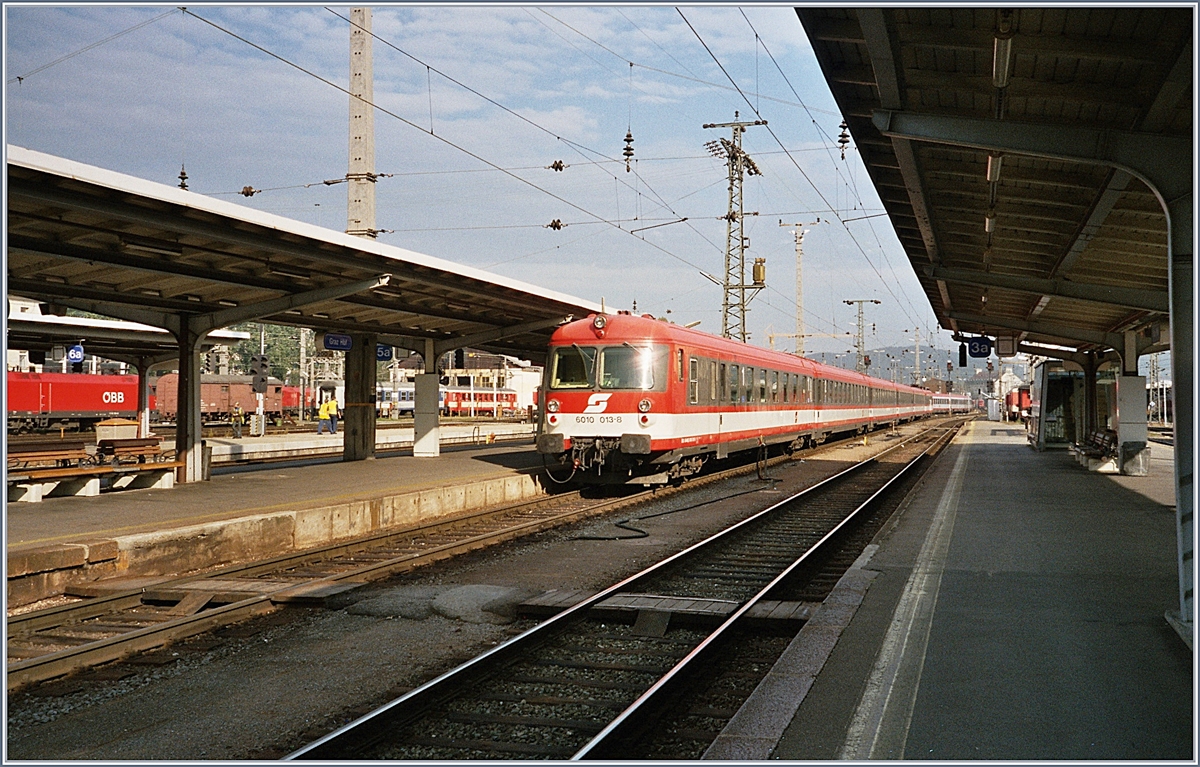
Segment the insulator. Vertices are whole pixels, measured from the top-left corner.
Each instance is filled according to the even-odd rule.
[[[841,159],[845,160],[845,151],[849,142],[848,125],[844,119],[840,125],[841,131],[838,142],[841,152]]]
[[[251,186],[245,186],[240,192],[240,194],[246,197],[251,197],[255,194],[261,191],[256,189]]]
[[[558,218],[554,219],[546,226],[551,229],[556,231],[560,230],[565,226]]]
[[[184,166],[181,165],[181,171],[178,177],[180,179],[179,188],[187,191],[188,187],[186,181],[188,177],[185,170]]]
[[[559,172],[563,171],[568,166],[564,164],[562,160],[556,160],[546,168]]]
[[[761,286],[765,284],[766,268],[765,263],[765,259],[760,258],[755,260],[752,269],[753,284],[757,286]]]
[[[623,151],[623,155],[625,158],[627,172],[631,171],[630,162],[634,155],[634,150],[632,145],[634,140],[632,136],[631,132],[627,132],[624,141],[626,145]]]

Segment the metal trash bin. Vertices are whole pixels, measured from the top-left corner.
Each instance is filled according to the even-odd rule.
[[[206,440],[201,440],[202,460],[202,481],[209,481],[211,477],[212,446],[208,445]]]

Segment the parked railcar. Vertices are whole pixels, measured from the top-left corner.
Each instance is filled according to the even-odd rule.
[[[568,474],[588,481],[660,484],[696,473],[709,458],[776,443],[797,447],[820,442],[834,432],[860,432],[925,416],[932,411],[932,392],[883,380],[787,354],[762,349],[643,316],[620,313],[616,315],[597,314],[562,326],[552,335],[539,406],[541,412],[537,447],[559,478]]]
[[[974,407],[974,402],[969,395],[958,393],[945,393],[943,394],[933,394],[932,399],[932,412],[939,414],[957,414],[970,412]]]
[[[240,404],[246,414],[255,413],[258,405],[256,393],[252,391],[252,377],[247,375],[224,375],[206,374],[201,377],[200,394],[202,423],[224,422],[228,419],[235,405]],[[152,384],[157,403],[156,411],[160,421],[174,422],[178,409],[178,373],[169,373],[161,376]],[[263,412],[269,418],[283,417],[283,381],[272,377],[268,379],[267,391],[263,395]]]
[[[10,432],[36,431],[61,428],[75,430],[89,430],[97,422],[111,418],[137,419],[138,389],[138,377],[134,375],[104,375],[22,372],[8,371],[7,376],[7,427]]]
[[[1004,416],[1007,421],[1023,421],[1030,415],[1030,385],[1022,385],[1006,394],[1005,399]]]
[[[475,416],[510,417],[516,414],[517,404],[517,392],[507,388],[496,389],[463,387],[442,387],[440,396],[442,401],[441,411],[446,416]]]

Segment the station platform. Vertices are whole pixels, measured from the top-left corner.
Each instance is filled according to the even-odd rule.
[[[343,424],[339,423],[338,434],[317,434],[315,423],[310,433],[271,434],[263,437],[249,437],[249,426],[244,427],[243,438],[234,439],[229,429],[222,429],[222,436],[205,436],[204,441],[211,449],[213,464],[243,461],[324,455],[341,456],[344,435]],[[465,445],[475,445],[533,436],[534,423],[482,422],[477,423],[444,423],[439,426],[439,441],[443,448]],[[414,438],[413,426],[376,428],[376,453],[385,453],[400,450],[412,450]],[[174,441],[166,440],[163,444],[164,449],[173,449]]]
[[[786,654],[705,759],[862,760],[1195,760],[1193,652],[1163,615],[1179,608],[1171,447],[1153,444],[1149,476],[1131,477],[1088,472],[1063,451],[1037,453],[1028,447],[1020,425],[978,420],[968,425],[939,459],[922,483],[805,628],[816,641],[794,655]]]
[[[213,469],[212,480],[159,489],[121,491],[89,497],[47,497],[39,503],[11,503],[6,508],[9,606],[26,604],[62,592],[64,585],[106,578],[165,575],[282,554],[372,532],[535,496],[544,492],[537,478],[542,465],[530,439],[515,437],[504,443],[456,446],[444,443],[439,458],[414,458],[410,449],[379,450],[375,459],[347,463],[336,457]],[[340,445],[341,434],[229,439],[264,449],[314,440]]]

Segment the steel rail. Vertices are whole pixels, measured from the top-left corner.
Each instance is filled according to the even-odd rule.
[[[278,600],[285,599],[288,592],[297,593],[326,584],[370,581],[416,568],[438,560],[624,506],[666,494],[661,490],[646,491],[471,536],[335,574],[295,583],[263,587],[262,594],[95,641],[7,664],[7,688],[11,690],[92,666],[113,661],[276,609]],[[230,566],[206,573],[164,580],[149,587],[141,587],[81,602],[8,617],[7,636],[27,634],[139,607],[147,591],[169,592],[199,581],[238,577],[255,577],[291,567],[316,564],[340,556],[364,552],[393,540],[443,533],[486,519],[580,498],[576,491],[491,509],[481,510],[416,527],[386,532],[256,562]],[[695,479],[671,492],[700,486],[752,470],[754,466],[740,466]],[[768,460],[768,465],[791,460],[787,455]]]
[[[745,602],[708,636],[623,711],[589,742],[572,756],[571,760],[622,758],[619,742],[642,724],[637,719],[646,709],[650,708],[681,683],[685,675],[694,672],[695,665],[708,657],[717,646],[745,616],[773,590],[813,557],[820,553],[852,523],[874,505],[892,487],[923,461],[936,446],[953,434],[952,430],[942,435],[889,479],[840,522],[826,533],[752,597]],[[798,495],[771,506],[772,510],[795,501]],[[869,459],[861,465],[866,465],[875,459]]]
[[[304,759],[346,759],[348,743],[356,753],[378,742],[391,730],[412,721],[430,706],[486,675],[490,671],[551,640],[585,617],[588,610],[602,601],[656,575],[666,568],[747,528],[782,507],[819,492],[877,462],[879,458],[901,449],[939,427],[924,431],[888,448],[746,518],[581,601],[523,633],[510,639],[285,757],[289,760]],[[750,607],[745,606],[736,613],[741,617]]]

